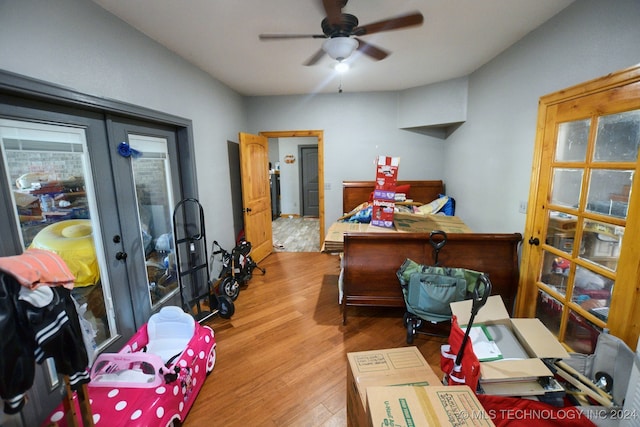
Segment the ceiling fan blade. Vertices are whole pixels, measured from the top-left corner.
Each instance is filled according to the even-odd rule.
[[[326,38],[327,36],[323,34],[260,34],[259,39],[263,41],[273,40],[286,39],[291,39],[312,38]]]
[[[357,27],[353,31],[353,35],[361,36],[380,32],[403,28],[420,25],[423,23],[424,19],[423,15],[419,11],[384,20]]]
[[[322,4],[325,11],[327,20],[329,24],[334,25],[338,25],[341,23],[341,19],[342,9],[346,4],[348,0],[322,0]]]
[[[389,54],[389,52],[375,46],[360,39],[356,38],[359,44],[357,50],[362,53],[367,55],[376,60],[381,60],[386,58]]]
[[[325,52],[323,49],[319,49],[315,54],[306,61],[303,65],[307,66],[311,66],[316,64],[325,54]]]

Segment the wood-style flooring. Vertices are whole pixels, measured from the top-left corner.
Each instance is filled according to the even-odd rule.
[[[320,252],[320,242],[319,219],[310,217],[291,217],[279,217],[272,222],[273,245],[275,252]]]
[[[406,332],[402,320],[403,310],[349,308],[347,324],[343,326],[337,286],[340,259],[336,256],[318,252],[278,252],[271,255],[258,264],[267,270],[264,276],[258,270],[235,302],[235,315],[229,320],[214,318],[207,322],[214,330],[217,342],[217,362],[184,423],[186,427],[215,426],[313,426],[346,426],[346,392],[347,352],[406,346]],[[439,347],[447,340],[419,335],[414,342],[440,378]]]

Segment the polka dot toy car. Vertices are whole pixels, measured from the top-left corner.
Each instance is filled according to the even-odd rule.
[[[214,333],[210,327],[201,325],[178,307],[164,307],[150,318],[147,324],[143,325],[118,353],[104,353],[98,356],[91,367],[91,379],[87,387],[93,419],[95,426],[180,426],[193,404],[208,374],[213,370],[216,359],[216,343]],[[55,422],[60,427],[67,425],[62,403],[52,413],[45,421],[45,426]],[[77,399],[73,399],[78,409]]]

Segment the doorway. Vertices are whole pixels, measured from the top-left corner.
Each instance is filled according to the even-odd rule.
[[[10,256],[22,253],[27,247],[46,246],[69,264],[75,265],[74,297],[82,304],[79,313],[96,334],[87,347],[90,360],[98,351],[117,351],[161,305],[176,305],[179,299],[176,280],[165,280],[161,285],[149,263],[162,266],[166,273],[165,259],[171,267],[168,214],[174,200],[197,194],[195,178],[190,172],[194,164],[190,121],[118,102],[77,93],[64,88],[0,72],[0,176],[0,209],[2,216],[0,223],[0,256]],[[37,425],[60,401],[61,382],[51,362],[36,366],[34,383],[29,391],[30,409],[22,414],[24,425]]]
[[[305,130],[297,131],[262,132],[259,134],[268,138],[272,168],[278,172],[280,183],[280,214],[272,224],[272,231],[275,251],[286,252],[294,252],[319,251],[323,244],[324,232],[324,185],[323,162],[323,131]],[[305,209],[305,200],[310,201]],[[306,165],[303,172],[302,164]]]

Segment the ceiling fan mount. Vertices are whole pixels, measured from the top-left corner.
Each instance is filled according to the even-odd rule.
[[[259,39],[264,41],[271,40],[310,38],[316,38],[327,39],[316,53],[306,61],[304,65],[314,65],[326,54],[339,61],[346,59],[356,50],[375,60],[381,60],[389,56],[388,52],[363,40],[359,37],[376,33],[422,25],[424,17],[420,12],[414,12],[359,26],[358,18],[354,15],[341,12],[346,5],[348,0],[322,0],[322,5],[327,15],[321,22],[322,34],[260,34]]]
[[[326,17],[322,20],[321,25],[323,32],[326,37],[347,37],[352,35],[354,30],[358,26],[359,22],[356,16],[351,14],[343,13],[340,16],[340,22],[336,23],[333,23]]]

